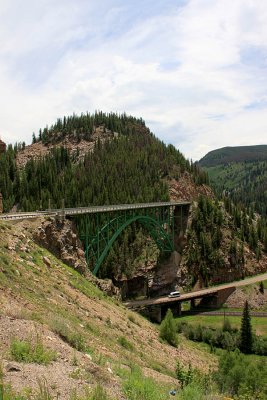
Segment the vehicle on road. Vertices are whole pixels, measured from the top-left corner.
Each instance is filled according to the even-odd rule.
[[[178,291],[172,291],[174,292],[169,292],[171,293],[167,296],[170,298],[176,297],[180,297],[180,292]]]

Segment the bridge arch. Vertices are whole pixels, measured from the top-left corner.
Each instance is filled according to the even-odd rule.
[[[157,245],[161,252],[172,252],[174,248],[173,238],[170,232],[170,226],[166,223],[163,224],[155,218],[147,215],[139,215],[129,216],[126,220],[124,215],[114,218],[103,226],[98,232],[96,236],[91,240],[90,244],[86,247],[85,252],[86,259],[88,264],[91,264],[95,259],[93,273],[96,276],[105,258],[111,249],[113,244],[122,232],[130,225],[135,222],[138,222],[145,227]],[[108,232],[112,232],[112,234],[109,238]]]

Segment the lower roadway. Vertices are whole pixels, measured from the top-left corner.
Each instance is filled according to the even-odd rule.
[[[167,296],[156,298],[151,299],[139,300],[124,302],[124,305],[129,308],[134,308],[146,306],[163,304],[179,302],[203,297],[204,296],[215,293],[221,290],[245,286],[256,283],[262,281],[267,280],[267,273],[263,273],[265,274],[256,275],[252,277],[237,281],[232,282],[195,291],[188,292],[186,293],[182,293],[179,297],[175,297],[171,298]]]

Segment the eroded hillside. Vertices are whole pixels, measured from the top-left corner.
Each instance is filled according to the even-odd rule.
[[[26,388],[36,389],[39,384],[46,384],[50,393],[60,399],[68,400],[73,389],[80,395],[88,388],[94,388],[99,382],[114,399],[126,399],[123,389],[124,378],[134,365],[140,367],[142,376],[152,377],[157,384],[166,388],[166,393],[178,384],[174,374],[177,359],[185,366],[190,362],[194,368],[206,372],[216,364],[214,356],[198,350],[183,339],[177,349],[159,341],[158,328],[140,316],[124,308],[119,301],[110,298],[77,272],[64,264],[45,249],[36,244],[33,239],[33,234],[40,222],[26,221],[12,224],[1,222],[0,231],[0,361],[3,371],[5,383],[10,383],[13,389],[20,392]],[[26,362],[13,362],[11,352],[11,345],[17,339],[42,344],[44,348],[54,351],[54,360],[47,365]]]

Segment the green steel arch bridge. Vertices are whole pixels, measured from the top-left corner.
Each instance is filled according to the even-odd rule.
[[[144,203],[85,207],[56,209],[26,213],[22,213],[4,214],[0,215],[0,219],[19,219],[34,218],[42,216],[51,216],[57,218],[73,217],[78,218],[84,216],[80,221],[80,238],[84,245],[85,255],[88,267],[92,270],[94,275],[97,275],[102,263],[112,247],[113,244],[122,232],[130,225],[136,222],[142,225],[153,239],[158,247],[161,253],[170,253],[177,248],[179,241],[186,229],[188,216],[191,203],[185,201],[181,202],[166,202]]]
[[[87,213],[84,221],[83,232],[80,237],[84,245],[86,259],[88,266],[96,276],[101,266],[101,265],[111,249],[113,244],[123,231],[131,224],[136,223],[142,225],[155,242],[161,253],[170,253],[176,248],[177,241],[183,234],[186,228],[190,205],[190,202],[159,202],[157,203],[145,203],[94,207]]]

